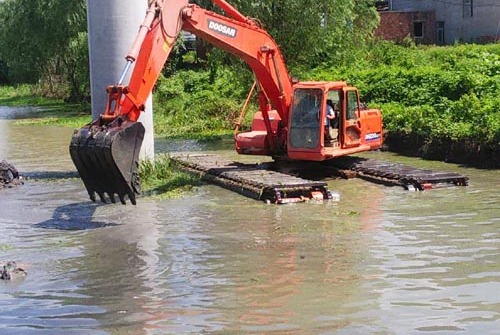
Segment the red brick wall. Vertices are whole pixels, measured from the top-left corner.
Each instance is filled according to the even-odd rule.
[[[409,35],[413,38],[413,30],[414,22],[418,21],[422,22],[424,30],[424,38],[414,38],[416,43],[431,44],[435,43],[435,15],[434,11],[410,11],[406,12],[398,11],[385,11],[379,12],[381,20],[379,26],[376,30],[375,35],[381,38],[399,42]]]

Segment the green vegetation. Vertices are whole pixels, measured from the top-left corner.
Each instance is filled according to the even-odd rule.
[[[498,154],[500,143],[500,44],[480,45],[461,45],[442,47],[431,46],[397,45],[390,42],[378,41],[371,46],[363,56],[349,66],[341,63],[337,67],[326,64],[313,68],[303,66],[290,68],[290,72],[304,80],[345,80],[351,85],[358,87],[364,102],[368,103],[370,107],[382,109],[385,129],[390,135],[385,139],[395,151],[407,148],[410,153],[432,158],[471,162],[481,156],[482,163],[496,164],[492,157]],[[214,72],[209,69],[181,70],[169,77],[161,77],[155,95],[157,117],[165,119],[158,127],[174,125],[174,129],[161,132],[169,135],[180,136],[187,132],[217,131],[217,129],[230,129],[237,115],[236,101],[242,102],[253,79],[249,71],[242,70],[241,66],[227,65]]]
[[[230,0],[232,4],[247,16],[257,18],[280,46],[291,75],[304,80],[343,80],[359,88],[363,100],[371,107],[382,109],[388,144],[394,150],[409,149],[409,153],[432,158],[466,161],[480,159],[500,162],[500,45],[458,45],[445,47],[415,46],[410,40],[401,45],[371,39],[379,19],[371,0],[338,0],[322,1],[304,0],[262,1]],[[77,127],[90,121],[88,106],[67,105],[65,101],[88,101],[89,92],[85,0],[4,0],[0,6],[0,84],[37,83],[33,86],[0,87],[0,105],[49,105],[48,111],[40,113],[41,119],[15,121],[22,124],[53,124]],[[230,135],[242,104],[253,81],[253,75],[242,61],[198,40],[196,51],[186,52],[179,41],[154,91],[155,114],[155,131],[158,136],[192,138],[211,138]],[[242,129],[248,128],[255,105],[250,105]],[[203,7],[217,11],[213,3],[207,0],[195,0]],[[79,116],[70,121],[64,115]],[[41,97],[57,98],[52,101]]]
[[[412,154],[418,154],[430,158],[495,165],[500,163],[497,159],[500,148],[500,44],[482,45],[461,45],[446,47],[404,47],[381,42],[374,47],[367,65],[362,69],[344,70],[342,77],[360,89],[363,99],[371,105],[382,109],[385,129],[391,133],[387,142],[394,148],[406,146]]]
[[[169,77],[160,76],[154,95],[155,121],[155,133],[169,137],[185,137],[196,138],[217,137],[223,135],[230,135],[239,116],[241,107],[251,85],[253,79],[250,71],[236,71],[232,66],[224,66],[213,72],[209,69],[202,69],[197,71],[189,70],[180,70]],[[253,113],[249,112],[246,119],[248,125]],[[251,111],[255,110],[255,106],[251,106]]]
[[[384,124],[387,130],[432,137],[446,137],[453,140],[470,139],[488,142],[500,141],[500,44],[486,45],[462,45],[450,47],[405,47],[392,45],[388,43],[378,43],[374,51],[379,56],[364,69],[352,71],[343,75],[361,90],[364,99],[374,105],[382,107],[384,114]],[[382,54],[388,55],[382,59]]]
[[[176,170],[173,167],[173,161],[167,156],[158,156],[154,162],[146,161],[142,161],[139,166],[139,175],[143,188],[144,193],[149,196],[156,196],[161,194],[161,197],[165,197],[169,198],[173,197],[177,197],[190,190],[201,183],[200,178],[194,175]]]
[[[59,126],[71,128],[80,128],[84,125],[88,124],[91,120],[91,116],[86,113],[70,112],[64,110],[59,112],[51,110],[46,112],[39,112],[40,116],[35,118],[21,119],[15,120],[14,124],[19,126],[32,125],[42,125]],[[77,104],[76,108],[80,107]]]
[[[24,85],[8,86],[0,86],[0,105],[5,106],[49,106],[60,105],[64,102],[60,99],[48,98],[43,96],[39,94],[34,93],[35,89],[34,85],[22,84]]]
[[[63,98],[69,101],[77,102],[87,100],[89,91],[88,59],[86,25],[86,9],[84,0],[4,0],[0,5],[0,71],[0,82],[21,83],[37,83],[41,94],[45,96]]]

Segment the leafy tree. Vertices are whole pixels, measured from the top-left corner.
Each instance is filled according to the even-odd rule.
[[[8,75],[8,68],[6,64],[0,59],[0,84],[6,84],[9,82]]]
[[[316,66],[323,63],[344,63],[352,60],[358,50],[362,49],[371,38],[373,31],[379,23],[379,18],[372,0],[261,0],[257,1],[239,0],[232,0],[231,4],[245,15],[254,18],[261,23],[264,27],[277,42],[288,64],[295,65]],[[205,8],[214,9],[213,3],[209,0],[199,0],[195,1]]]
[[[79,91],[81,85],[75,82],[75,73],[79,71],[74,67],[89,67],[80,56],[79,62],[74,61],[75,51],[75,42],[83,46],[81,33],[86,31],[86,13],[85,0],[6,0],[0,3],[0,49],[0,56],[9,66],[11,79],[16,82],[35,82],[41,80],[49,84],[50,91],[54,90],[53,83],[62,73],[70,86],[71,96],[75,97],[81,95]]]

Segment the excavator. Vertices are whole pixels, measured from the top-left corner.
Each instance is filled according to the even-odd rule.
[[[236,126],[234,139],[237,153],[248,155],[266,155],[278,159],[310,161],[322,161],[379,148],[382,144],[382,119],[380,110],[362,108],[357,88],[348,86],[344,81],[300,81],[290,77],[278,45],[257,21],[245,16],[225,0],[211,0],[226,16],[205,9],[186,0],[155,0],[150,2],[146,15],[132,46],[125,58],[126,64],[117,83],[107,87],[108,101],[104,113],[87,125],[74,131],[70,145],[70,154],[92,201],[96,201],[96,193],[102,202],[106,202],[105,193],[114,203],[116,194],[124,205],[127,196],[132,204],[136,204],[136,194],[140,194],[140,182],[137,173],[139,154],[145,130],[142,124],[137,121],[171,51],[182,30],[189,32],[212,45],[240,58],[249,66],[255,75],[259,110],[254,113],[251,131],[239,132],[241,117]],[[336,122],[326,122],[328,108],[332,108]],[[135,63],[128,85],[123,85],[123,81],[133,63]]]

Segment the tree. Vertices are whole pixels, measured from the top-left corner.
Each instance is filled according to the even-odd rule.
[[[79,61],[74,61],[76,54],[80,55],[83,53],[75,51],[76,43],[80,49],[86,47],[86,40],[82,42],[82,37],[81,33],[86,31],[86,13],[85,0],[6,0],[0,3],[0,57],[6,62],[10,70],[9,75],[14,82],[35,82],[41,80],[47,82],[52,89],[53,76],[62,75],[70,85],[71,96],[81,96],[80,85],[76,84],[74,75],[77,71],[74,66],[83,66],[88,68],[88,62],[80,57]]]
[[[0,59],[0,84],[6,84],[9,82],[8,75],[8,68],[6,64]]]
[[[345,63],[351,60],[356,51],[364,47],[371,38],[379,22],[379,17],[372,0],[257,0],[253,1],[245,0],[232,0],[231,4],[245,15],[253,18],[262,23],[263,27],[277,42],[286,60],[289,65],[298,65],[315,66],[325,62],[338,62]],[[195,1],[205,8],[214,8],[209,0]]]

